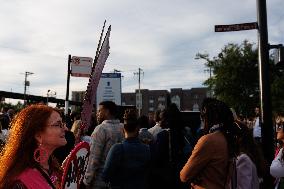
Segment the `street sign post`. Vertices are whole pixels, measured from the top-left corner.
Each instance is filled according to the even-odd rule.
[[[261,106],[261,114],[260,118],[261,118],[260,122],[262,130],[262,149],[267,162],[272,162],[274,155],[274,142],[272,118],[272,110],[270,89],[269,76],[269,47],[268,40],[267,23],[266,4],[266,0],[257,0],[257,14],[258,22],[244,23],[240,24],[226,25],[215,25],[215,32],[227,32],[236,31],[258,29],[258,47],[259,75],[260,96]],[[268,174],[264,176],[264,180],[263,184],[264,188],[273,188],[273,181],[272,177]]]
[[[243,23],[239,24],[223,25],[215,25],[215,32],[225,32],[236,31],[247,30],[258,29],[258,25],[257,22],[253,22],[249,23]]]

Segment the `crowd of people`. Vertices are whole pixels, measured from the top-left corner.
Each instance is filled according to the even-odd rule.
[[[265,161],[261,149],[261,128],[259,124],[259,109],[255,109],[256,118],[249,124],[238,116],[222,101],[212,98],[207,98],[203,102],[200,112],[201,123],[198,131],[184,125],[180,112],[176,105],[172,104],[163,110],[157,110],[152,121],[146,116],[138,116],[135,109],[126,109],[122,121],[117,116],[117,105],[110,101],[101,102],[88,130],[82,130],[80,116],[73,114],[66,117],[61,110],[41,104],[31,105],[23,109],[15,115],[13,110],[3,109],[0,116],[1,120],[1,125],[0,139],[1,143],[0,170],[0,188],[9,189],[60,189],[63,172],[62,163],[78,142],[84,141],[90,144],[90,154],[83,180],[80,184],[80,188],[93,189],[155,189],[159,188],[168,189],[202,188],[211,189],[255,189],[264,188],[263,179],[269,172],[275,179],[275,188],[284,188],[284,151],[282,145],[284,141],[284,114],[277,115],[275,122],[276,139],[278,141],[274,160],[270,163]],[[203,133],[197,136],[196,132]]]

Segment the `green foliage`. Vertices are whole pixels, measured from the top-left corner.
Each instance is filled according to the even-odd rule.
[[[24,106],[19,100],[17,103],[18,104],[13,105],[15,104],[8,103],[4,103],[6,102],[0,104],[0,109],[2,109],[2,107],[7,107],[8,109],[12,109],[16,111],[14,112],[18,112],[25,107]]]
[[[258,55],[257,48],[254,48],[254,44],[244,41],[241,45],[229,43],[221,50],[217,57],[210,59],[208,54],[197,54],[195,59],[201,59],[206,61],[204,65],[213,71],[213,76],[205,81],[204,84],[213,90],[215,97],[225,102],[235,109],[239,114],[243,114],[244,116],[248,116],[252,115],[255,107],[259,105],[259,85],[258,62]],[[271,60],[271,78],[273,106],[275,111],[280,111],[279,104],[284,108],[283,99],[284,95],[283,78],[283,74],[277,75],[275,74],[276,70],[274,68]]]
[[[281,74],[278,70],[276,70],[273,78],[273,83],[271,84],[272,98],[272,102],[273,112],[276,113],[280,113],[284,114],[284,75],[283,71]]]

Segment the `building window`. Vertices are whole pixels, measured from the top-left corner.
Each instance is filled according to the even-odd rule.
[[[171,98],[171,102],[177,105],[177,106],[180,111],[180,106],[181,102],[179,101],[181,101],[179,96],[177,95],[176,95]]]
[[[160,103],[159,105],[158,103],[158,109],[160,110],[164,110],[165,108],[165,106],[164,105]]]
[[[161,96],[159,96],[158,99],[158,101],[165,101],[165,97]]]
[[[193,106],[193,111],[199,111],[199,106],[196,102]]]
[[[153,104],[154,102],[153,98],[152,100],[151,98],[149,101],[150,104]]]
[[[151,107],[150,106],[149,111],[154,111],[154,109],[155,108]]]

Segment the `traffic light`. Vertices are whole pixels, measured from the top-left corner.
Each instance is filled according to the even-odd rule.
[[[284,69],[284,48],[282,45],[278,47],[275,51],[274,61],[277,69],[281,70],[282,72]]]

